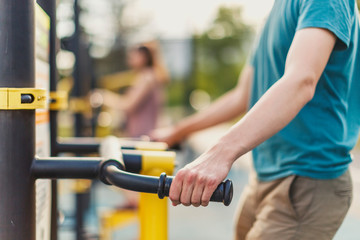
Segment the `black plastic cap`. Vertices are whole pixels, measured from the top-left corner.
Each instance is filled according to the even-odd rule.
[[[233,196],[233,184],[231,180],[227,179],[223,184],[224,184],[224,197],[223,202],[225,206],[229,206],[232,200]]]

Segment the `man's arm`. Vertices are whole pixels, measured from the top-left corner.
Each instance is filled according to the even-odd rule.
[[[249,94],[253,75],[253,68],[250,66],[246,66],[240,75],[238,85],[232,90],[221,97],[210,106],[204,110],[184,119],[175,126],[170,128],[156,130],[151,134],[151,138],[155,140],[165,142],[169,144],[169,146],[176,144],[191,134],[195,132],[230,120],[238,116],[246,111],[248,107]]]
[[[216,187],[227,175],[234,161],[241,156],[275,134],[287,125],[313,97],[317,83],[327,63],[336,41],[336,37],[328,30],[316,28],[309,28],[298,31],[295,35],[287,57],[284,75],[266,92],[249,112],[222,137],[219,142],[194,161],[178,172],[172,184],[170,191],[170,198],[175,206],[180,203],[186,205],[203,206],[207,205],[212,194]]]

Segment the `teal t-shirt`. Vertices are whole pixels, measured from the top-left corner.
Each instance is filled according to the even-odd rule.
[[[313,98],[285,128],[253,150],[254,165],[260,180],[268,181],[291,175],[297,175],[320,179],[330,179],[338,177],[346,171],[351,160],[350,151],[354,146],[358,138],[360,122],[360,78],[359,19],[355,0],[276,0],[253,53],[251,63],[254,68],[254,76],[250,102],[251,108],[261,97],[284,73],[286,57],[296,31],[312,27],[328,29],[337,36],[337,42],[326,67],[319,81]]]

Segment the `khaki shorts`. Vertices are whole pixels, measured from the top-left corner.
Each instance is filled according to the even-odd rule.
[[[269,182],[261,182],[253,178],[244,191],[237,216],[235,240],[327,240],[332,239],[340,226],[350,206],[352,199],[352,184],[351,177],[348,171],[337,179],[327,180],[320,180],[297,176],[294,175]]]

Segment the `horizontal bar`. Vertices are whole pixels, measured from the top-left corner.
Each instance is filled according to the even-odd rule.
[[[50,179],[100,179],[103,183],[113,185],[125,189],[138,192],[152,193],[157,194],[161,198],[168,197],[173,177],[167,177],[164,172],[160,177],[155,177],[131,173],[124,171],[121,162],[111,159],[105,161],[104,158],[82,158],[81,160],[78,158],[39,158],[34,160],[32,168],[32,175],[37,179],[41,178]],[[232,200],[233,192],[232,181],[227,180],[219,185],[212,195],[210,201],[221,202],[228,206]]]
[[[151,193],[155,193],[161,198],[168,197],[173,179],[172,175],[168,177],[165,173],[161,174],[160,178],[151,176],[128,173],[109,163],[105,163],[102,169],[101,177],[105,183],[109,183],[115,186],[125,189],[138,192]],[[211,196],[210,201],[215,202],[220,202],[227,206],[231,203],[233,195],[233,186],[231,180],[227,180],[224,182],[220,183]]]
[[[32,168],[33,176],[38,179],[40,178],[51,179],[94,179],[98,178],[101,164],[104,160],[103,158],[82,158],[81,160],[78,158],[57,158],[38,158],[34,160]]]
[[[78,137],[72,138],[60,138],[58,141],[58,145],[57,150],[60,154],[60,152],[67,152],[79,154],[97,153],[102,142],[106,138],[102,138]],[[167,143],[157,142],[150,142],[125,138],[117,138],[117,140],[120,144],[120,148],[124,150],[132,150],[155,151],[164,151],[168,149]]]
[[[99,143],[75,143],[77,142],[61,143],[61,142],[56,144],[56,151],[59,153],[66,153],[83,154],[87,154],[98,153],[100,145]]]
[[[83,172],[88,172],[90,168],[90,174],[85,175],[91,177],[84,177],[86,179],[93,179],[92,170],[95,164],[98,164],[105,159],[101,158],[94,158],[90,160],[87,158],[83,159],[78,157],[74,158],[55,158],[48,159],[50,158],[37,158],[34,167],[36,178],[53,178],[50,176],[58,176],[57,178],[83,178]],[[139,173],[141,170],[142,161],[141,163],[141,155],[135,154],[125,154],[124,159],[125,168],[127,172],[135,173]],[[83,163],[88,165],[85,170],[83,169],[78,173],[79,177],[68,177],[74,175],[73,173],[69,173],[69,176],[64,175],[67,173],[62,173],[64,170],[69,169],[72,171],[75,166],[76,172],[80,166],[83,167]],[[59,175],[60,171],[64,177],[59,176]]]

